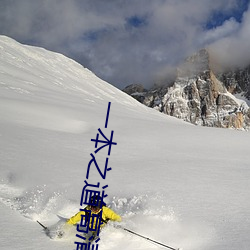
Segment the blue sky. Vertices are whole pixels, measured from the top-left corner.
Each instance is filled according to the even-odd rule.
[[[236,21],[240,23],[242,22],[243,14],[247,11],[249,3],[249,0],[241,0],[239,1],[238,2],[236,8],[231,8],[233,9],[229,12],[224,13],[223,10],[218,10],[214,11],[211,15],[211,18],[207,20],[206,28],[209,29],[215,28],[218,26],[222,26],[225,21],[233,17]]]
[[[76,60],[91,70],[101,78],[120,88],[132,83],[141,83],[148,87],[157,82],[164,82],[175,67],[185,58],[202,48],[209,48],[216,57],[216,60],[224,64],[245,64],[250,63],[249,53],[250,49],[250,19],[249,0],[133,0],[54,0],[35,1],[31,0],[0,0],[0,34],[7,35],[23,43],[39,46],[62,53]]]

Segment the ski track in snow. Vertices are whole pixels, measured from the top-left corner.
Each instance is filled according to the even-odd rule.
[[[121,215],[123,219],[121,226],[147,237],[167,245],[178,248],[181,245],[186,245],[185,249],[190,249],[204,243],[204,239],[199,241],[199,234],[198,230],[200,226],[198,224],[196,229],[191,227],[180,220],[178,215],[174,212],[173,208],[166,206],[162,194],[144,194],[131,197],[125,197],[121,198],[113,197],[106,200],[109,207]],[[76,239],[76,231],[75,227],[68,229],[63,238],[59,239],[55,237],[58,230],[63,227],[65,221],[59,219],[58,215],[68,218],[79,211],[79,202],[65,199],[63,193],[50,192],[49,188],[45,186],[35,187],[29,190],[25,190],[12,186],[11,183],[0,183],[0,202],[13,210],[17,211],[20,215],[35,222],[38,220],[45,223],[51,231],[50,236],[56,241],[64,241],[68,244],[72,244]],[[154,243],[142,238],[129,233],[121,229],[116,229],[113,225],[116,223],[110,222],[108,226],[101,232],[101,237],[100,245],[101,249],[116,249],[122,246],[124,247],[124,242],[127,242],[127,249],[161,249],[162,247]]]

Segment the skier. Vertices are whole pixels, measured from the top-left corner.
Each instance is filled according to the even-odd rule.
[[[100,229],[104,227],[107,223],[109,220],[114,221],[121,222],[122,218],[112,210],[110,208],[106,207],[106,204],[101,200],[97,201],[97,205],[93,206],[94,205],[88,205],[84,210],[79,212],[67,220],[66,224],[69,225],[73,225],[77,224],[77,222],[81,221],[82,217],[82,216],[90,218],[88,223],[89,227],[93,227],[93,224],[97,225],[99,223],[98,220],[99,215],[101,215],[100,222]],[[93,236],[96,236],[97,232],[98,231],[92,229],[93,233]],[[93,199],[97,200],[97,197],[91,197],[92,201],[91,204],[94,204]]]

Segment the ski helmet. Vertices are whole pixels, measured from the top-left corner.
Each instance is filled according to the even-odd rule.
[[[91,197],[90,204],[91,206],[95,206],[101,208],[106,205],[103,201],[102,197],[99,196],[99,195],[95,195]]]

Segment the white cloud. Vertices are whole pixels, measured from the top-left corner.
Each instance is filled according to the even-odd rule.
[[[230,18],[230,19],[225,21],[222,25],[212,29],[203,31],[205,32],[201,36],[200,43],[203,44],[210,44],[215,41],[217,41],[224,38],[232,35],[233,34],[237,33],[238,29],[239,29],[240,25],[234,18]]]
[[[249,55],[250,47],[250,8],[245,12],[241,23],[239,23],[237,29],[236,29],[225,37],[221,39],[216,40],[215,42],[210,45],[210,49],[216,57],[217,62],[226,66],[247,66],[250,62],[250,53]]]
[[[242,41],[249,37],[249,26],[245,25],[248,19],[246,14],[244,18],[244,23],[240,24],[232,18],[226,21],[219,27],[208,31],[204,28],[216,11],[220,11],[229,15],[238,4],[238,0],[199,0],[153,0],[132,0],[128,1],[118,0],[74,0],[70,1],[64,0],[56,0],[34,1],[30,0],[16,1],[1,0],[0,5],[0,33],[8,35],[20,41],[34,43],[52,50],[58,51],[78,60],[101,77],[122,88],[129,83],[136,82],[150,84],[154,81],[156,76],[162,79],[166,68],[171,67],[187,56],[206,45],[212,44],[220,50],[223,44],[230,47],[238,40],[230,34],[237,34]],[[129,26],[128,20],[132,17],[138,17],[145,24],[138,27]],[[246,43],[243,47],[247,47]]]

